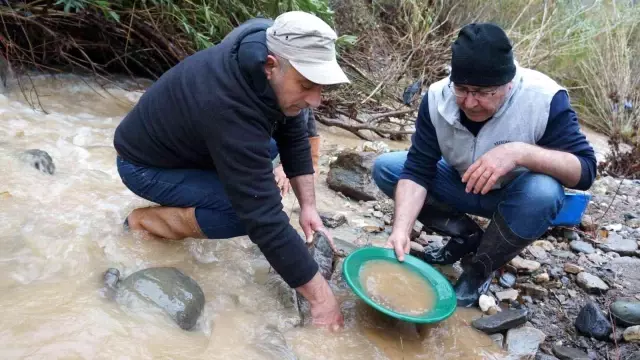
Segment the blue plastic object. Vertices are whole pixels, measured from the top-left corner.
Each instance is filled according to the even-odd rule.
[[[563,205],[555,219],[552,223],[553,226],[572,226],[580,224],[583,215],[591,199],[591,195],[587,193],[565,193]]]

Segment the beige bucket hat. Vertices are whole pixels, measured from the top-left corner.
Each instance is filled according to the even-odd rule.
[[[326,23],[315,15],[300,11],[290,11],[282,14],[275,19],[274,24],[266,30],[267,47],[271,52],[288,60],[299,73],[311,82],[322,85],[330,85],[350,82],[338,63],[336,58],[335,43],[337,36],[334,30]]]

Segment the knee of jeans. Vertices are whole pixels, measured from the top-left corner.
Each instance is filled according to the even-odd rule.
[[[201,230],[206,235],[208,239],[227,239],[235,237],[247,235],[246,229],[244,225],[237,217],[233,211],[222,211],[197,207],[195,211],[196,219]]]
[[[559,211],[563,203],[564,197],[564,189],[560,182],[550,176],[542,174],[532,174],[528,180],[523,190],[529,200],[531,206],[538,211],[547,212],[551,217],[555,217]]]
[[[503,196],[498,206],[498,210],[512,231],[520,237],[528,239],[534,239],[542,235],[559,212],[564,200],[564,189],[560,183],[552,177],[542,174],[526,173],[515,179]]]
[[[387,196],[392,197],[393,189],[397,181],[396,177],[389,168],[391,158],[389,154],[383,154],[378,156],[374,162],[372,169],[372,177],[377,186],[384,192]]]

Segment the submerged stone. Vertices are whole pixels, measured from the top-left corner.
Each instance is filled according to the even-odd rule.
[[[329,228],[336,228],[341,226],[347,223],[347,219],[345,215],[341,214],[320,213],[319,215],[324,225],[325,226]]]
[[[18,155],[19,160],[33,167],[41,172],[51,175],[54,174],[56,169],[53,160],[49,154],[45,151],[37,149],[30,149],[23,152]]]
[[[297,360],[297,357],[290,346],[288,345],[284,336],[277,327],[271,325],[267,325],[258,330],[251,344],[254,350],[259,354],[261,359],[276,360]]]
[[[131,294],[161,309],[166,313],[184,330],[191,330],[195,325],[204,308],[205,298],[204,294],[197,282],[174,267],[157,267],[140,270],[112,285],[115,272],[110,268],[105,274],[105,281],[107,286],[116,291],[115,298],[119,302]]]

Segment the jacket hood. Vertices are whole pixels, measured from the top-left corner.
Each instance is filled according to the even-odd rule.
[[[254,18],[244,23],[229,33],[222,41],[222,43],[231,43],[230,56],[229,61],[235,62],[236,67],[246,84],[256,97],[262,104],[261,108],[268,111],[269,116],[284,117],[279,105],[276,95],[268,80],[264,71],[264,67],[268,53],[268,49],[266,43],[266,30],[273,22],[273,20],[264,18]]]

